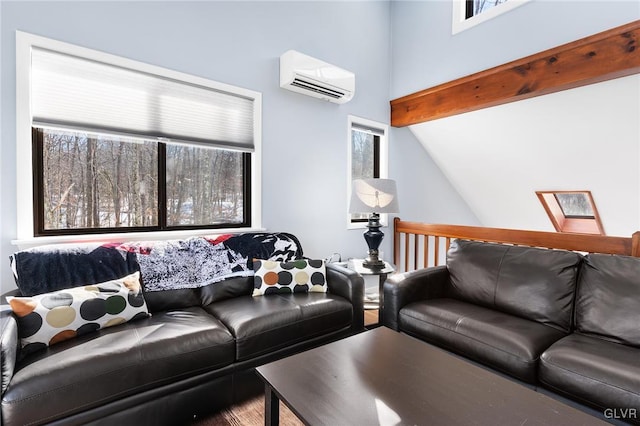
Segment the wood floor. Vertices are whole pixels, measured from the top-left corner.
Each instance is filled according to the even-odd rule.
[[[365,327],[378,323],[378,310],[376,309],[373,309],[369,310],[365,310],[364,313],[364,319]]]
[[[264,415],[264,396],[262,395],[250,399],[242,403],[234,405],[210,417],[194,421],[190,426],[261,426],[265,424]],[[280,406],[280,425],[285,426],[304,426],[303,422],[300,420],[281,401]]]

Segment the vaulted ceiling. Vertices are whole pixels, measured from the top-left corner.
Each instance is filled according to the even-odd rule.
[[[637,229],[640,218],[640,76],[634,75],[592,85],[409,126],[411,130],[482,223],[486,226],[554,231],[553,227],[535,194],[535,190],[592,190],[607,235],[628,236]]]
[[[640,224],[640,79],[640,50],[636,49],[640,35],[640,20],[630,24],[547,51],[392,101],[392,125],[408,125],[484,226],[554,230],[535,194],[535,190],[592,190],[606,230],[608,235],[630,235]]]

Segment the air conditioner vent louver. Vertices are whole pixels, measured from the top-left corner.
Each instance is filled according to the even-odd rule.
[[[336,103],[345,103],[352,99],[355,89],[355,77],[353,73],[306,55],[291,50],[284,53],[280,58],[280,87],[296,92],[323,99]]]
[[[294,86],[317,92],[334,98],[340,98],[346,94],[343,92],[332,90],[323,86],[316,84],[297,78],[296,77],[292,83],[290,83]]]

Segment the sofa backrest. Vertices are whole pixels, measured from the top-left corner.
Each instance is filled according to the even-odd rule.
[[[252,266],[254,258],[287,261],[303,257],[302,247],[296,237],[287,233],[273,233],[255,232],[171,240],[105,243],[47,245],[14,253],[11,257],[11,264],[20,294],[28,296],[118,279],[140,270],[145,299],[150,312],[204,305],[223,299],[251,294],[253,289],[253,273]]]
[[[625,344],[640,347],[640,258],[617,255],[599,254],[589,254],[586,258],[581,272],[577,290],[575,313],[576,328],[578,332]]]
[[[447,265],[450,275],[450,284],[449,295],[455,298],[477,304],[545,324],[569,332],[572,326],[572,312],[578,272],[583,256],[575,252],[498,244],[464,240],[453,241],[447,254]]]

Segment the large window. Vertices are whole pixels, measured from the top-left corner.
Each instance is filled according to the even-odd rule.
[[[248,226],[249,219],[247,204],[249,189],[249,154],[235,151],[87,133],[34,128],[34,163],[38,174],[33,184],[36,197],[36,231],[38,235],[131,230],[157,230],[187,228],[214,228]]]
[[[18,170],[18,239],[27,239],[34,236],[134,232],[260,227],[260,94],[198,77],[176,72],[103,53],[19,32],[17,36],[17,115],[18,163],[30,165]]]
[[[371,178],[384,178],[388,177],[387,154],[388,156],[387,139],[388,126],[384,124],[356,117],[349,116],[349,176],[348,183],[349,185],[348,194],[350,198],[351,183],[354,179]],[[351,227],[361,227],[368,221],[368,214],[350,214],[348,220]]]

